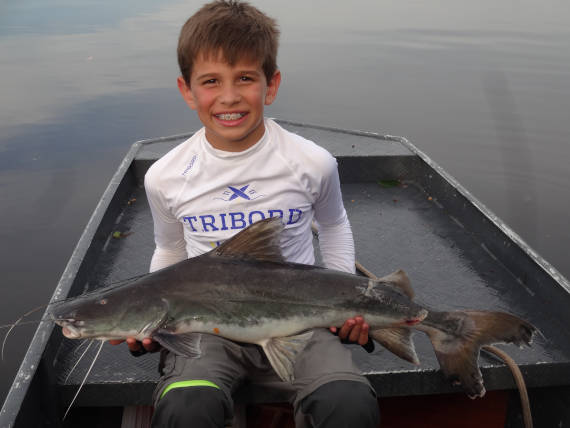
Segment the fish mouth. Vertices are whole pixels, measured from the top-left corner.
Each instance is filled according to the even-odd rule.
[[[80,329],[76,326],[74,325],[75,321],[63,320],[59,320],[55,322],[62,327],[62,332],[64,336],[70,339],[77,339],[82,337]]]
[[[63,335],[68,338],[71,339],[76,339],[80,337],[80,334],[77,330],[72,328],[73,327],[63,327],[62,330]]]

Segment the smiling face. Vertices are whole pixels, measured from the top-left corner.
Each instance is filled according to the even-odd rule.
[[[274,101],[282,78],[277,70],[268,83],[260,63],[247,61],[242,61],[231,65],[219,58],[215,59],[212,55],[205,57],[201,55],[194,61],[189,86],[182,77],[178,77],[178,87],[183,97],[189,106],[196,111],[206,130],[206,137],[209,143],[216,149],[233,152],[243,151],[255,144],[264,135],[264,106],[269,105]]]

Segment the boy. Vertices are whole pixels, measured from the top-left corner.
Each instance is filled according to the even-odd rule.
[[[354,273],[354,247],[351,230],[342,201],[336,162],[330,154],[315,144],[289,132],[263,116],[264,108],[275,100],[281,79],[276,63],[278,35],[275,21],[247,3],[220,0],[205,5],[185,23],[179,37],[178,56],[181,74],[177,81],[180,93],[191,109],[196,110],[204,128],[155,163],[145,176],[145,186],[153,217],[156,247],[151,263],[151,272],[205,252],[253,222],[269,217],[280,216],[285,226],[281,244],[284,257],[289,261],[314,264],[311,225],[313,218],[319,223],[321,249],[326,267]],[[295,380],[291,386],[278,379],[258,346],[235,343],[217,336],[203,334],[201,342],[202,358],[191,359],[165,353],[161,379],[155,392],[155,410],[152,426],[176,426],[221,427],[232,419],[232,392],[246,379],[254,383],[269,384],[288,391],[294,406],[297,426],[339,426],[377,427],[379,418],[374,392],[352,363],[350,351],[342,346],[338,338],[325,330],[315,330],[311,341],[295,363]],[[368,325],[359,316],[346,322],[339,331],[339,337],[363,344],[367,342]],[[140,343],[128,338],[129,349],[134,353],[144,352]],[[156,344],[146,338],[142,344],[145,350],[154,350]]]

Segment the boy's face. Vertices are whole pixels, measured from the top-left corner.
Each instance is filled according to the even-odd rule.
[[[194,61],[189,87],[182,77],[178,77],[178,87],[183,97],[189,106],[196,111],[206,130],[206,137],[211,145],[220,150],[236,152],[245,150],[255,144],[264,135],[264,105],[270,105],[274,100],[278,90],[281,78],[278,70],[268,83],[260,64],[256,62],[243,61],[232,66],[221,59],[205,58],[201,55]]]

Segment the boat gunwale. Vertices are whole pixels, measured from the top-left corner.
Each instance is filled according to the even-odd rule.
[[[89,219],[70,258],[50,299],[49,304],[67,297],[93,240],[115,194],[142,145],[136,141],[130,148],[111,179]],[[15,423],[22,405],[26,397],[31,384],[34,379],[47,346],[55,327],[54,322],[41,322],[36,330],[17,373],[5,399],[0,414],[0,426],[11,426]],[[42,317],[43,320],[47,314],[47,308]]]

